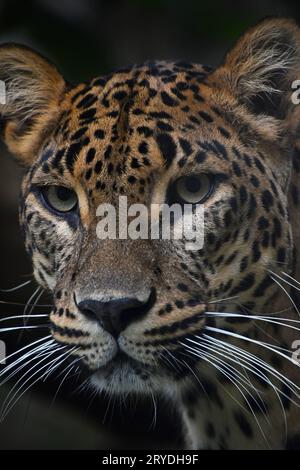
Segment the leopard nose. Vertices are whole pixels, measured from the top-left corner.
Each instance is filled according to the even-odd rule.
[[[111,300],[107,302],[104,302],[92,299],[85,299],[78,304],[78,307],[83,314],[90,319],[97,321],[103,328],[115,337],[118,337],[121,332],[130,324],[137,320],[142,319],[153,306],[156,299],[156,293],[155,289],[151,289],[149,296],[145,301],[141,301],[134,297],[125,297]]]

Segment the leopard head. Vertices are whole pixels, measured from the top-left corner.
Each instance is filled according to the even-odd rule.
[[[252,328],[251,311],[268,312],[280,289],[270,274],[283,266],[286,273],[293,273],[293,229],[290,219],[288,202],[292,168],[292,152],[295,142],[296,107],[292,101],[292,82],[298,78],[300,58],[300,33],[293,21],[281,19],[264,20],[242,36],[217,69],[183,62],[153,62],[129,68],[76,85],[68,84],[52,63],[33,51],[18,45],[3,45],[0,49],[0,77],[6,88],[6,103],[1,105],[2,136],[9,149],[26,169],[22,186],[20,213],[27,251],[31,257],[36,281],[53,296],[53,308],[50,315],[50,329],[54,340],[69,347],[72,358],[81,358],[95,387],[118,391],[176,390],[188,382],[201,361],[199,356],[186,355],[185,345],[189,339],[200,343],[205,334],[229,325],[234,331]],[[204,246],[196,250],[186,250],[186,240],[118,237],[99,240],[97,207],[108,203],[115,207],[117,220],[120,196],[126,196],[129,205],[139,203],[149,208],[153,203],[204,204]],[[244,313],[243,320],[213,316],[211,312]]]

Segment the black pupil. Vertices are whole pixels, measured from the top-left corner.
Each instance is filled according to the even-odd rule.
[[[68,201],[72,198],[73,194],[73,191],[63,187],[57,187],[56,191],[58,199],[59,199],[62,201]]]
[[[202,185],[201,182],[200,178],[195,177],[191,176],[186,179],[185,184],[186,189],[188,192],[195,193],[199,191],[200,191]]]

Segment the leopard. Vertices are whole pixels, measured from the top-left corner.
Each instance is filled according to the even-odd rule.
[[[149,61],[75,84],[65,79],[55,65],[38,52],[20,44],[8,43],[0,45],[0,80],[5,84],[6,100],[0,106],[2,140],[24,171],[19,205],[20,222],[27,252],[32,262],[34,279],[51,297],[53,305],[48,316],[47,354],[41,356],[41,347],[33,352],[46,368],[56,351],[85,371],[87,385],[98,394],[104,393],[121,397],[164,397],[171,417],[176,411],[184,448],[194,450],[255,449],[287,449],[299,447],[300,426],[299,405],[299,299],[299,191],[300,159],[298,90],[300,74],[300,29],[292,18],[271,17],[262,20],[243,33],[216,68],[183,61]],[[201,205],[204,209],[204,240],[202,248],[187,249],[185,239],[97,237],[98,207],[108,203],[117,209],[121,195],[131,204],[142,204],[148,208],[153,204]]]

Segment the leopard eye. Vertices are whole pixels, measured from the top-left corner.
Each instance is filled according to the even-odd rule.
[[[181,203],[194,204],[204,202],[211,193],[213,188],[213,181],[211,175],[203,174],[196,175],[190,175],[184,176],[180,178],[174,182],[171,188],[171,195],[172,203]]]
[[[54,210],[58,212],[65,213],[74,210],[77,206],[78,201],[76,193],[72,190],[68,188],[61,186],[50,186],[42,188],[42,192],[44,199],[49,206]]]

